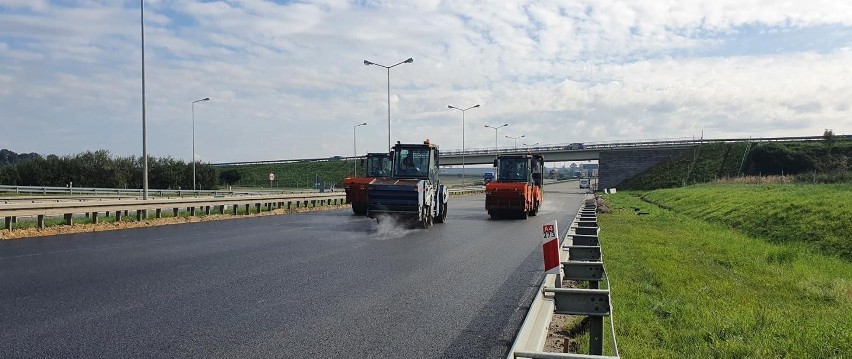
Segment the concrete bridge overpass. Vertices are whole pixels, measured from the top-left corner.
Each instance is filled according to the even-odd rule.
[[[804,137],[741,138],[719,139],[674,139],[627,141],[616,141],[546,145],[518,148],[470,148],[463,150],[441,150],[440,166],[472,165],[492,163],[496,155],[534,153],[543,155],[546,162],[555,162],[597,160],[599,164],[599,187],[604,188],[617,187],[623,180],[632,177],[661,162],[677,156],[683,152],[705,143],[734,142],[794,142],[823,140],[823,136],[808,136]],[[348,161],[360,159],[364,157],[351,157],[335,156],[326,158],[218,163],[212,165],[217,167],[232,166],[277,164],[303,162]],[[845,138],[852,138],[852,136],[841,136]]]

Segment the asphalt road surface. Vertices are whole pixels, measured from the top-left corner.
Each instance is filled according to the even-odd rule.
[[[107,357],[112,358],[186,357],[257,358],[310,357],[409,357],[498,358],[506,355],[542,276],[541,224],[557,219],[564,234],[583,197],[573,183],[546,186],[546,201],[538,216],[523,220],[489,221],[481,194],[450,199],[448,222],[428,229],[404,229],[339,210],[16,240],[0,241],[0,358],[23,358]]]

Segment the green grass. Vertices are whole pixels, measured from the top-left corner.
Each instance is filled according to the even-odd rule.
[[[325,183],[334,183],[337,188],[342,190],[343,179],[353,175],[353,161],[335,160],[337,161],[296,163],[265,165],[251,165],[218,167],[220,173],[229,170],[237,170],[242,178],[238,184],[234,184],[232,188],[245,187],[269,187],[268,174],[273,173],[277,176],[272,188],[294,188],[313,189],[315,175],[319,175],[320,179]],[[449,187],[463,187],[482,183],[482,176],[469,175],[463,180],[460,176],[441,175],[440,180]],[[359,177],[364,175],[365,169],[358,164]]]
[[[697,146],[654,166],[639,174],[622,182],[617,188],[647,190],[676,187],[715,181],[719,179],[736,177],[741,175],[754,176],[800,174],[794,179],[808,183],[816,181],[823,182],[848,182],[850,176],[846,172],[852,170],[852,141],[838,141],[830,145],[823,141],[772,143],[710,143]]]
[[[653,189],[673,187],[679,187],[686,184],[710,182],[718,178],[737,176],[739,172],[742,159],[747,147],[747,143],[712,143],[702,145],[684,152],[680,155],[652,167],[644,172],[625,181],[619,185],[619,189]]]
[[[611,289],[617,338],[621,355],[627,358],[685,357],[708,358],[843,358],[852,354],[852,264],[837,257],[813,253],[801,242],[772,243],[747,236],[723,224],[704,221],[650,204],[627,192],[606,196],[607,203],[615,212],[599,216],[604,257]],[[727,217],[725,208],[706,198],[704,204],[713,216]],[[704,191],[700,188],[691,188],[680,193],[654,192],[656,198]],[[641,217],[634,214],[634,206],[650,213]],[[717,188],[715,192],[726,192],[726,188]]]
[[[663,189],[644,193],[641,199],[692,217],[726,225],[750,236],[775,242],[794,243],[804,243],[821,251],[825,254],[834,254],[852,262],[852,184],[804,185],[795,184],[781,185],[718,185],[698,185],[683,189]]]
[[[338,188],[342,188],[343,178],[353,175],[353,161],[334,160],[325,162],[305,162],[281,164],[229,166],[218,167],[220,173],[229,170],[235,170],[240,173],[241,180],[233,186],[254,187],[269,187],[268,174],[274,173],[276,178],[272,187],[287,188],[313,188],[315,176],[319,176],[321,181],[325,183],[334,183]],[[358,171],[362,176],[365,170],[358,165]]]

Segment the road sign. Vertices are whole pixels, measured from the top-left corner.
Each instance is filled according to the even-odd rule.
[[[274,181],[275,177],[276,176],[272,173],[271,173],[268,175],[269,181]]]
[[[542,226],[543,227],[543,245],[544,267],[546,274],[558,274],[560,269],[560,253],[558,235],[559,234],[558,229],[557,221],[555,220]]]

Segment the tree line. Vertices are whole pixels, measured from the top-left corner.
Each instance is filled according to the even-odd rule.
[[[36,156],[0,167],[0,184],[7,185],[36,186],[67,186],[71,184],[76,187],[121,188],[142,188],[143,166],[142,156],[112,157],[107,150],[98,150],[63,156],[50,155],[46,157]],[[192,189],[192,179],[193,175],[192,164],[169,157],[159,158],[149,156],[149,189]],[[215,189],[219,178],[218,170],[209,164],[197,162],[196,170],[197,189]]]

